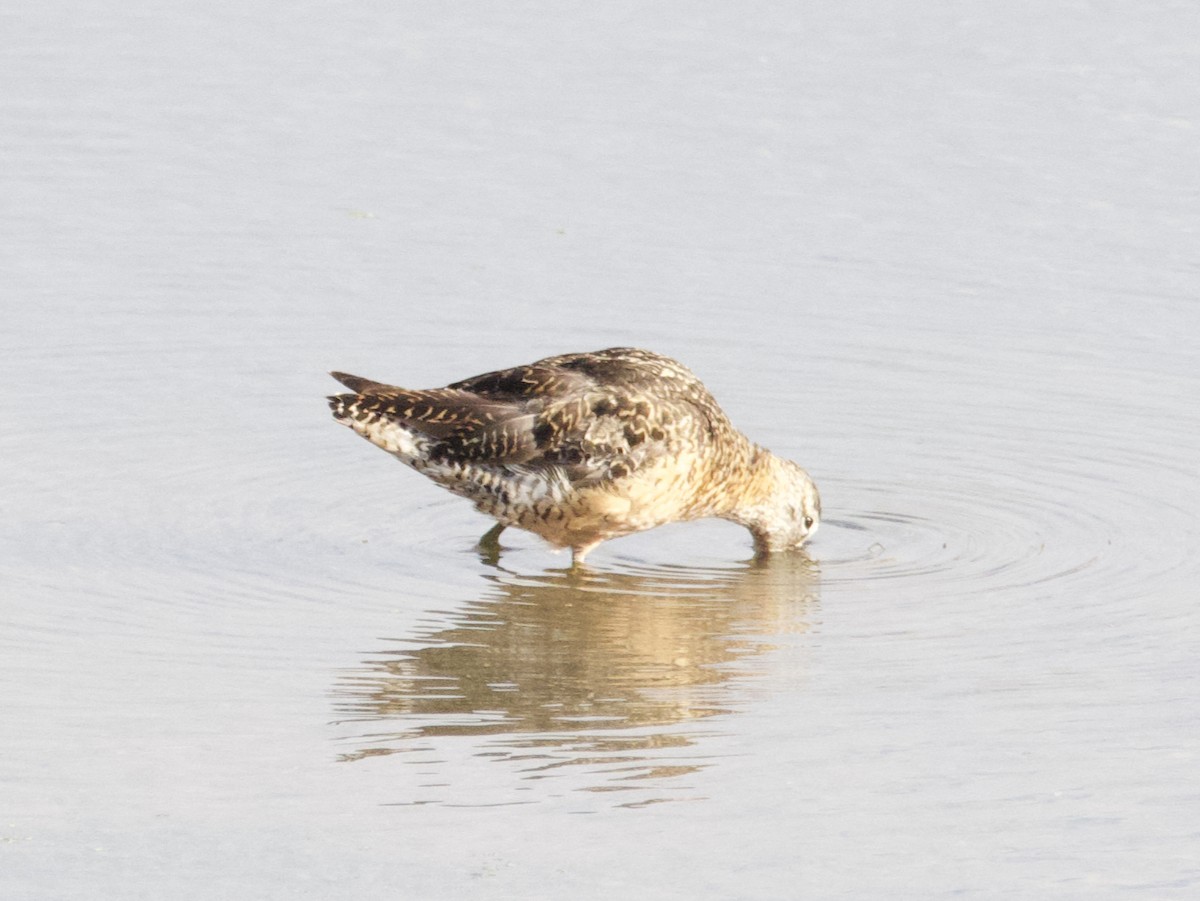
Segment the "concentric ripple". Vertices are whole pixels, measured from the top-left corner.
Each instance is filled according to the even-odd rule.
[[[842,585],[879,580],[906,580],[924,591],[961,594],[1036,591],[1133,590],[1146,579],[1141,565],[1151,555],[1160,573],[1182,565],[1186,558],[1187,513],[1166,501],[1138,495],[1131,490],[1112,492],[1105,508],[1086,503],[1091,486],[1059,478],[1053,486],[1033,476],[1015,484],[963,479],[955,483],[915,480],[891,483],[831,484],[829,493],[843,501],[836,515],[825,520],[811,553],[820,560],[825,585]]]
[[[821,563],[824,585],[850,589],[884,580],[929,595],[1135,596],[1157,592],[1200,555],[1192,507],[1200,492],[1200,469],[1185,462],[1190,447],[1200,453],[1200,422],[1154,407],[1200,386],[1194,376],[1180,377],[1144,368],[1119,370],[1088,366],[1055,383],[1038,376],[1063,364],[1055,354],[1029,355],[1027,367],[1003,381],[955,354],[935,364],[955,371],[956,378],[936,394],[912,392],[901,416],[890,410],[838,411],[839,441],[871,451],[820,479],[826,517],[810,551]],[[959,430],[946,429],[945,422],[956,414],[965,420]]]

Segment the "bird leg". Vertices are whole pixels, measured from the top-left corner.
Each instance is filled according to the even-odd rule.
[[[600,539],[586,544],[572,547],[572,568],[582,567],[586,556],[589,552],[601,543]]]
[[[485,533],[480,539],[478,543],[479,548],[485,550],[499,550],[499,537],[506,527],[505,523],[497,522],[494,526]]]

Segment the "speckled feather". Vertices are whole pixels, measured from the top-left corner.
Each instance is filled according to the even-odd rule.
[[[817,526],[820,498],[804,470],[759,448],[737,431],[696,376],[676,361],[643,349],[615,348],[595,352],[563,355],[459,381],[435,390],[408,390],[340,373],[332,374],[354,392],[329,398],[336,419],[506,525],[532,530],[557,546],[572,547],[576,563],[598,542],[674,521],[720,515],[749,527],[761,552],[800,544]]]

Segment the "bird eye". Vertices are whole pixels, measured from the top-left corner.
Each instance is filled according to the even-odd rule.
[[[815,520],[810,516],[806,516],[804,519],[804,523],[806,530],[811,530],[813,526]]]

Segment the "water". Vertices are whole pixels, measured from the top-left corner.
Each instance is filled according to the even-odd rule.
[[[0,58],[0,262],[4,276],[0,412],[0,894],[15,898],[409,897],[864,898],[898,897],[1189,898],[1200,885],[1198,535],[1200,496],[1200,181],[1195,164],[1199,14],[1187,3],[897,9],[868,3],[742,8],[525,6],[450,10],[314,4],[277,13],[218,3],[110,8],[80,1],[6,13]],[[531,537],[507,532],[498,559],[473,549],[488,522],[327,419],[328,368],[424,387],[554,352],[643,344],[691,365],[748,435],[809,468],[821,488],[826,519],[808,553],[755,564],[744,531],[723,522],[673,526],[603,545],[582,575]]]

